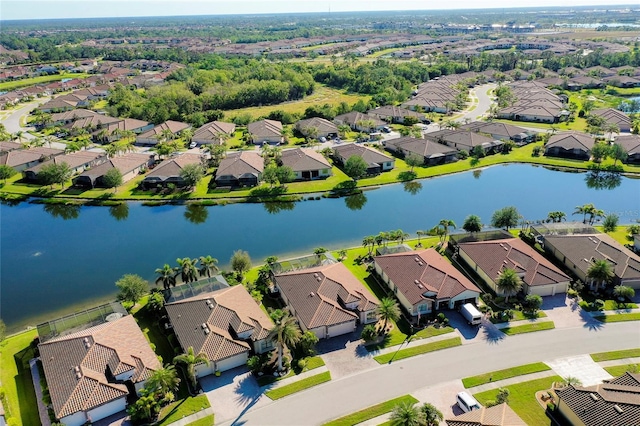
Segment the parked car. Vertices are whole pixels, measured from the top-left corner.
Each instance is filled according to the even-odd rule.
[[[461,392],[456,395],[457,405],[466,413],[474,410],[478,410],[481,408],[480,405],[475,398],[474,398],[466,392]]]
[[[197,143],[196,142],[192,142],[189,144],[189,148],[192,149],[197,147]]]
[[[390,127],[386,126],[382,128],[382,131],[386,133],[391,133],[392,129]]]
[[[320,137],[319,140],[322,144],[323,143],[327,142],[327,141],[326,137]]]

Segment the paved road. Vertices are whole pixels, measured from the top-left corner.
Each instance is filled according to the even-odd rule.
[[[467,112],[457,119],[460,121],[467,119],[471,121],[478,121],[482,119],[484,115],[488,112],[492,103],[492,99],[487,94],[488,90],[493,90],[496,86],[496,84],[490,83],[471,88],[470,94],[472,98],[477,98],[478,102],[475,108]]]
[[[247,412],[233,424],[280,425],[298,425],[319,424],[377,403],[430,386],[481,373],[539,361],[546,361],[566,357],[597,352],[632,348],[640,346],[640,330],[635,322],[604,325],[586,324],[582,327],[551,330],[470,344],[400,361],[358,374],[338,379]]]
[[[15,133],[19,131],[23,131],[23,135],[26,139],[30,140],[35,137],[27,132],[30,128],[20,126],[20,118],[29,114],[29,112],[39,105],[50,99],[48,98],[41,98],[35,101],[25,104],[19,108],[13,111],[7,118],[2,120],[2,124],[4,124],[6,131],[10,133]]]

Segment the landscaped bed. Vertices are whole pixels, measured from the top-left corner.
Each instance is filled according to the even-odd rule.
[[[265,386],[278,381],[288,378],[293,377],[300,373],[305,372],[324,366],[325,364],[323,359],[319,356],[311,357],[305,359],[307,363],[304,369],[302,370],[291,369],[288,374],[284,376],[276,377],[272,375],[264,375],[257,378],[258,386]]]
[[[394,352],[374,357],[374,358],[378,363],[383,364],[427,353],[452,347],[458,346],[462,345],[460,337],[456,337],[456,338],[444,340],[399,350]]]
[[[331,380],[330,372],[325,372],[295,382],[291,384],[282,386],[272,390],[266,391],[265,395],[271,399],[276,400],[312,387]]]
[[[511,327],[501,328],[503,329],[499,330],[508,335],[513,335],[526,333],[544,330],[554,329],[556,327],[552,321],[546,321],[544,322],[540,322]]]
[[[395,407],[397,405],[401,403],[407,403],[414,404],[420,402],[410,395],[405,395],[400,397],[372,406],[346,416],[334,420],[324,424],[323,426],[349,426],[358,424],[382,415],[391,412]]]
[[[594,362],[599,362],[613,360],[623,359],[628,358],[640,357],[640,348],[630,349],[597,353],[595,353],[590,355]]]
[[[465,388],[469,388],[482,385],[490,382],[494,382],[518,376],[549,370],[552,368],[541,362],[524,365],[502,370],[495,371],[483,374],[462,379],[463,384]]]

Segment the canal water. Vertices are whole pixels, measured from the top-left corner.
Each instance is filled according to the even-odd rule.
[[[1,205],[0,210],[0,315],[10,329],[22,328],[75,308],[115,296],[115,281],[125,273],[136,273],[153,282],[155,269],[166,263],[174,266],[178,257],[195,257],[210,255],[217,258],[224,268],[235,249],[247,250],[256,264],[271,254],[281,258],[311,251],[320,246],[330,249],[360,245],[363,237],[383,231],[401,229],[413,235],[418,230],[427,230],[444,218],[454,220],[459,226],[469,214],[479,215],[484,223],[489,223],[493,211],[506,206],[515,205],[526,221],[544,219],[549,211],[566,211],[568,219],[582,220],[581,216],[571,216],[576,206],[591,203],[608,213],[618,213],[621,223],[633,223],[640,215],[640,181],[628,178],[554,171],[532,165],[507,165],[402,184],[389,185],[349,198],[325,199],[286,204],[238,204],[208,207],[178,206],[147,207],[133,202],[121,208],[52,206],[23,203],[15,206]]]

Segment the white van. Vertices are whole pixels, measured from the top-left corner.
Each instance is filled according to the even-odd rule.
[[[460,312],[463,317],[467,320],[468,324],[473,325],[478,325],[482,323],[482,314],[472,303],[467,303],[460,307]]]
[[[465,392],[461,392],[457,394],[456,398],[458,406],[465,412],[469,412],[475,410],[479,410],[481,407],[477,400],[467,393]]]

